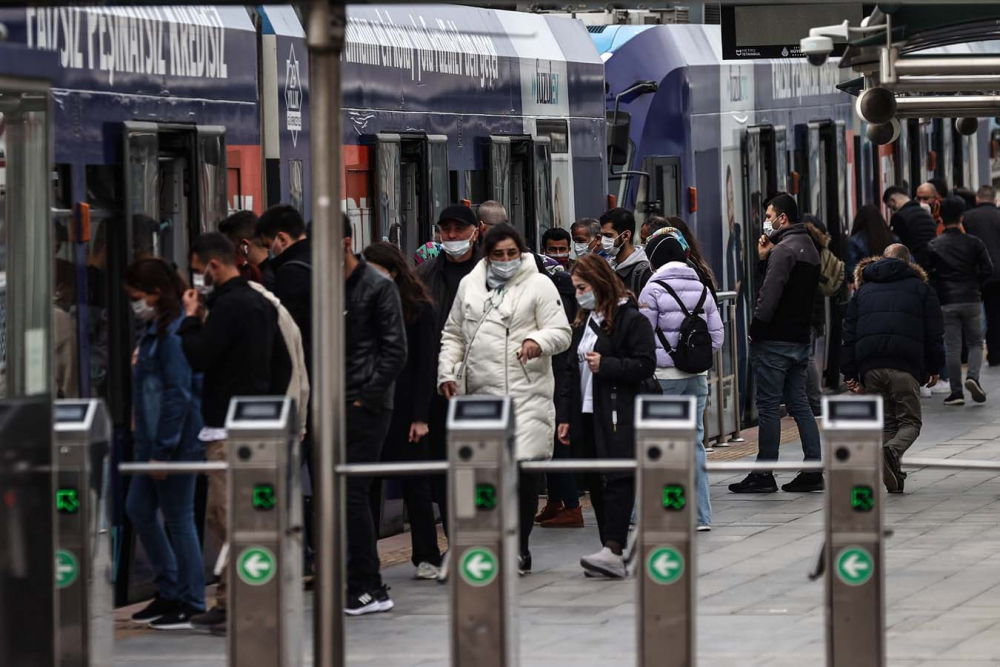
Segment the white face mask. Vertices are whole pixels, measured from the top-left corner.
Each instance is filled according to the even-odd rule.
[[[475,233],[467,239],[454,241],[442,241],[442,247],[446,254],[455,259],[459,259],[467,253],[471,247],[475,236]]]
[[[615,245],[615,243],[618,237],[611,238],[602,236],[601,239],[602,248],[607,256],[613,258],[618,254],[620,248]]]
[[[770,221],[764,221],[763,226],[763,233],[769,237],[773,234],[774,230],[773,227],[773,223]]]
[[[141,298],[130,303],[134,314],[139,320],[149,321],[155,318],[156,312],[155,307],[148,305],[145,300],[145,299]]]
[[[208,297],[214,290],[214,284],[206,284],[205,274],[201,273],[193,273],[193,285],[196,291],[203,297]]]
[[[590,252],[589,247],[590,243],[573,243],[573,249],[576,258],[582,257]]]
[[[521,258],[507,261],[490,261],[490,271],[495,280],[498,282],[504,283],[514,276],[521,266]]]
[[[576,297],[579,306],[585,310],[590,311],[596,307],[596,296],[592,290],[581,294]]]

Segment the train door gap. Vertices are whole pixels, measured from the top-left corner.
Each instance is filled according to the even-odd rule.
[[[490,197],[501,203],[507,212],[510,223],[521,232],[527,245],[533,251],[537,251],[540,235],[552,225],[553,213],[551,178],[552,178],[550,141],[548,137],[518,136],[490,136],[488,150]]]
[[[650,175],[648,181],[645,206],[641,212],[637,206],[636,224],[641,226],[648,216],[656,215],[666,217],[681,216],[681,169],[680,158],[676,156],[651,156],[644,159],[642,170]]]

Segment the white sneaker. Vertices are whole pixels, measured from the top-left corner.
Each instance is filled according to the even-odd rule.
[[[421,580],[439,580],[441,569],[427,562],[422,562],[417,566],[414,579]]]
[[[951,392],[950,381],[943,381],[939,380],[939,381],[932,389],[931,387],[932,394],[950,394]]]
[[[932,396],[932,392],[931,388],[924,386],[920,386],[920,398],[929,398]]]
[[[621,555],[614,554],[609,548],[605,547],[597,553],[581,558],[580,564],[585,570],[617,579],[624,579],[627,574],[624,559]]]
[[[705,524],[701,524],[696,527],[696,531],[699,532],[710,532],[712,529],[710,525]]]

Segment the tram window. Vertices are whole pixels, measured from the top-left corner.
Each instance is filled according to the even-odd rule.
[[[298,159],[289,160],[289,196],[290,204],[297,209],[300,213],[304,213],[303,174],[303,161]]]
[[[466,186],[465,191],[467,199],[474,203],[480,203],[489,199],[488,192],[487,176],[485,170],[469,170],[465,172],[465,180]]]
[[[56,164],[52,172],[53,188],[52,208],[59,210],[68,210],[72,208],[71,184],[71,166],[68,164]]]
[[[548,137],[550,140],[550,153],[554,155],[557,154],[565,154],[569,152],[568,133],[568,124],[566,120],[556,119],[540,120],[536,121],[537,136],[542,137]]]
[[[459,170],[449,170],[449,203],[456,203],[459,199]],[[432,223],[436,223],[436,219]]]

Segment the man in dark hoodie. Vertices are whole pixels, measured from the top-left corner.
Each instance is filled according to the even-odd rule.
[[[786,193],[779,193],[768,203],[763,233],[758,242],[759,270],[763,277],[750,328],[750,360],[753,367],[759,423],[759,462],[777,461],[780,436],[780,406],[783,398],[798,427],[805,460],[819,460],[821,456],[818,428],[806,396],[806,376],[809,356],[812,309],[820,275],[820,257],[805,225],[799,222],[796,201]],[[769,493],[778,491],[772,471],[751,473],[742,481],[729,486],[730,491],[736,493]],[[787,492],[821,491],[824,487],[822,472],[801,472],[794,480],[781,486]]]
[[[911,260],[910,252],[901,243],[886,247],[883,258],[869,258],[861,261],[855,269],[856,293],[848,305],[842,332],[841,370],[850,389],[855,392],[877,393],[883,397],[884,426],[883,431],[883,482],[889,492],[903,492],[905,475],[900,468],[900,458],[920,434],[921,425],[920,385],[934,386],[939,378],[936,371],[944,364],[943,317],[938,298],[923,269]]]

